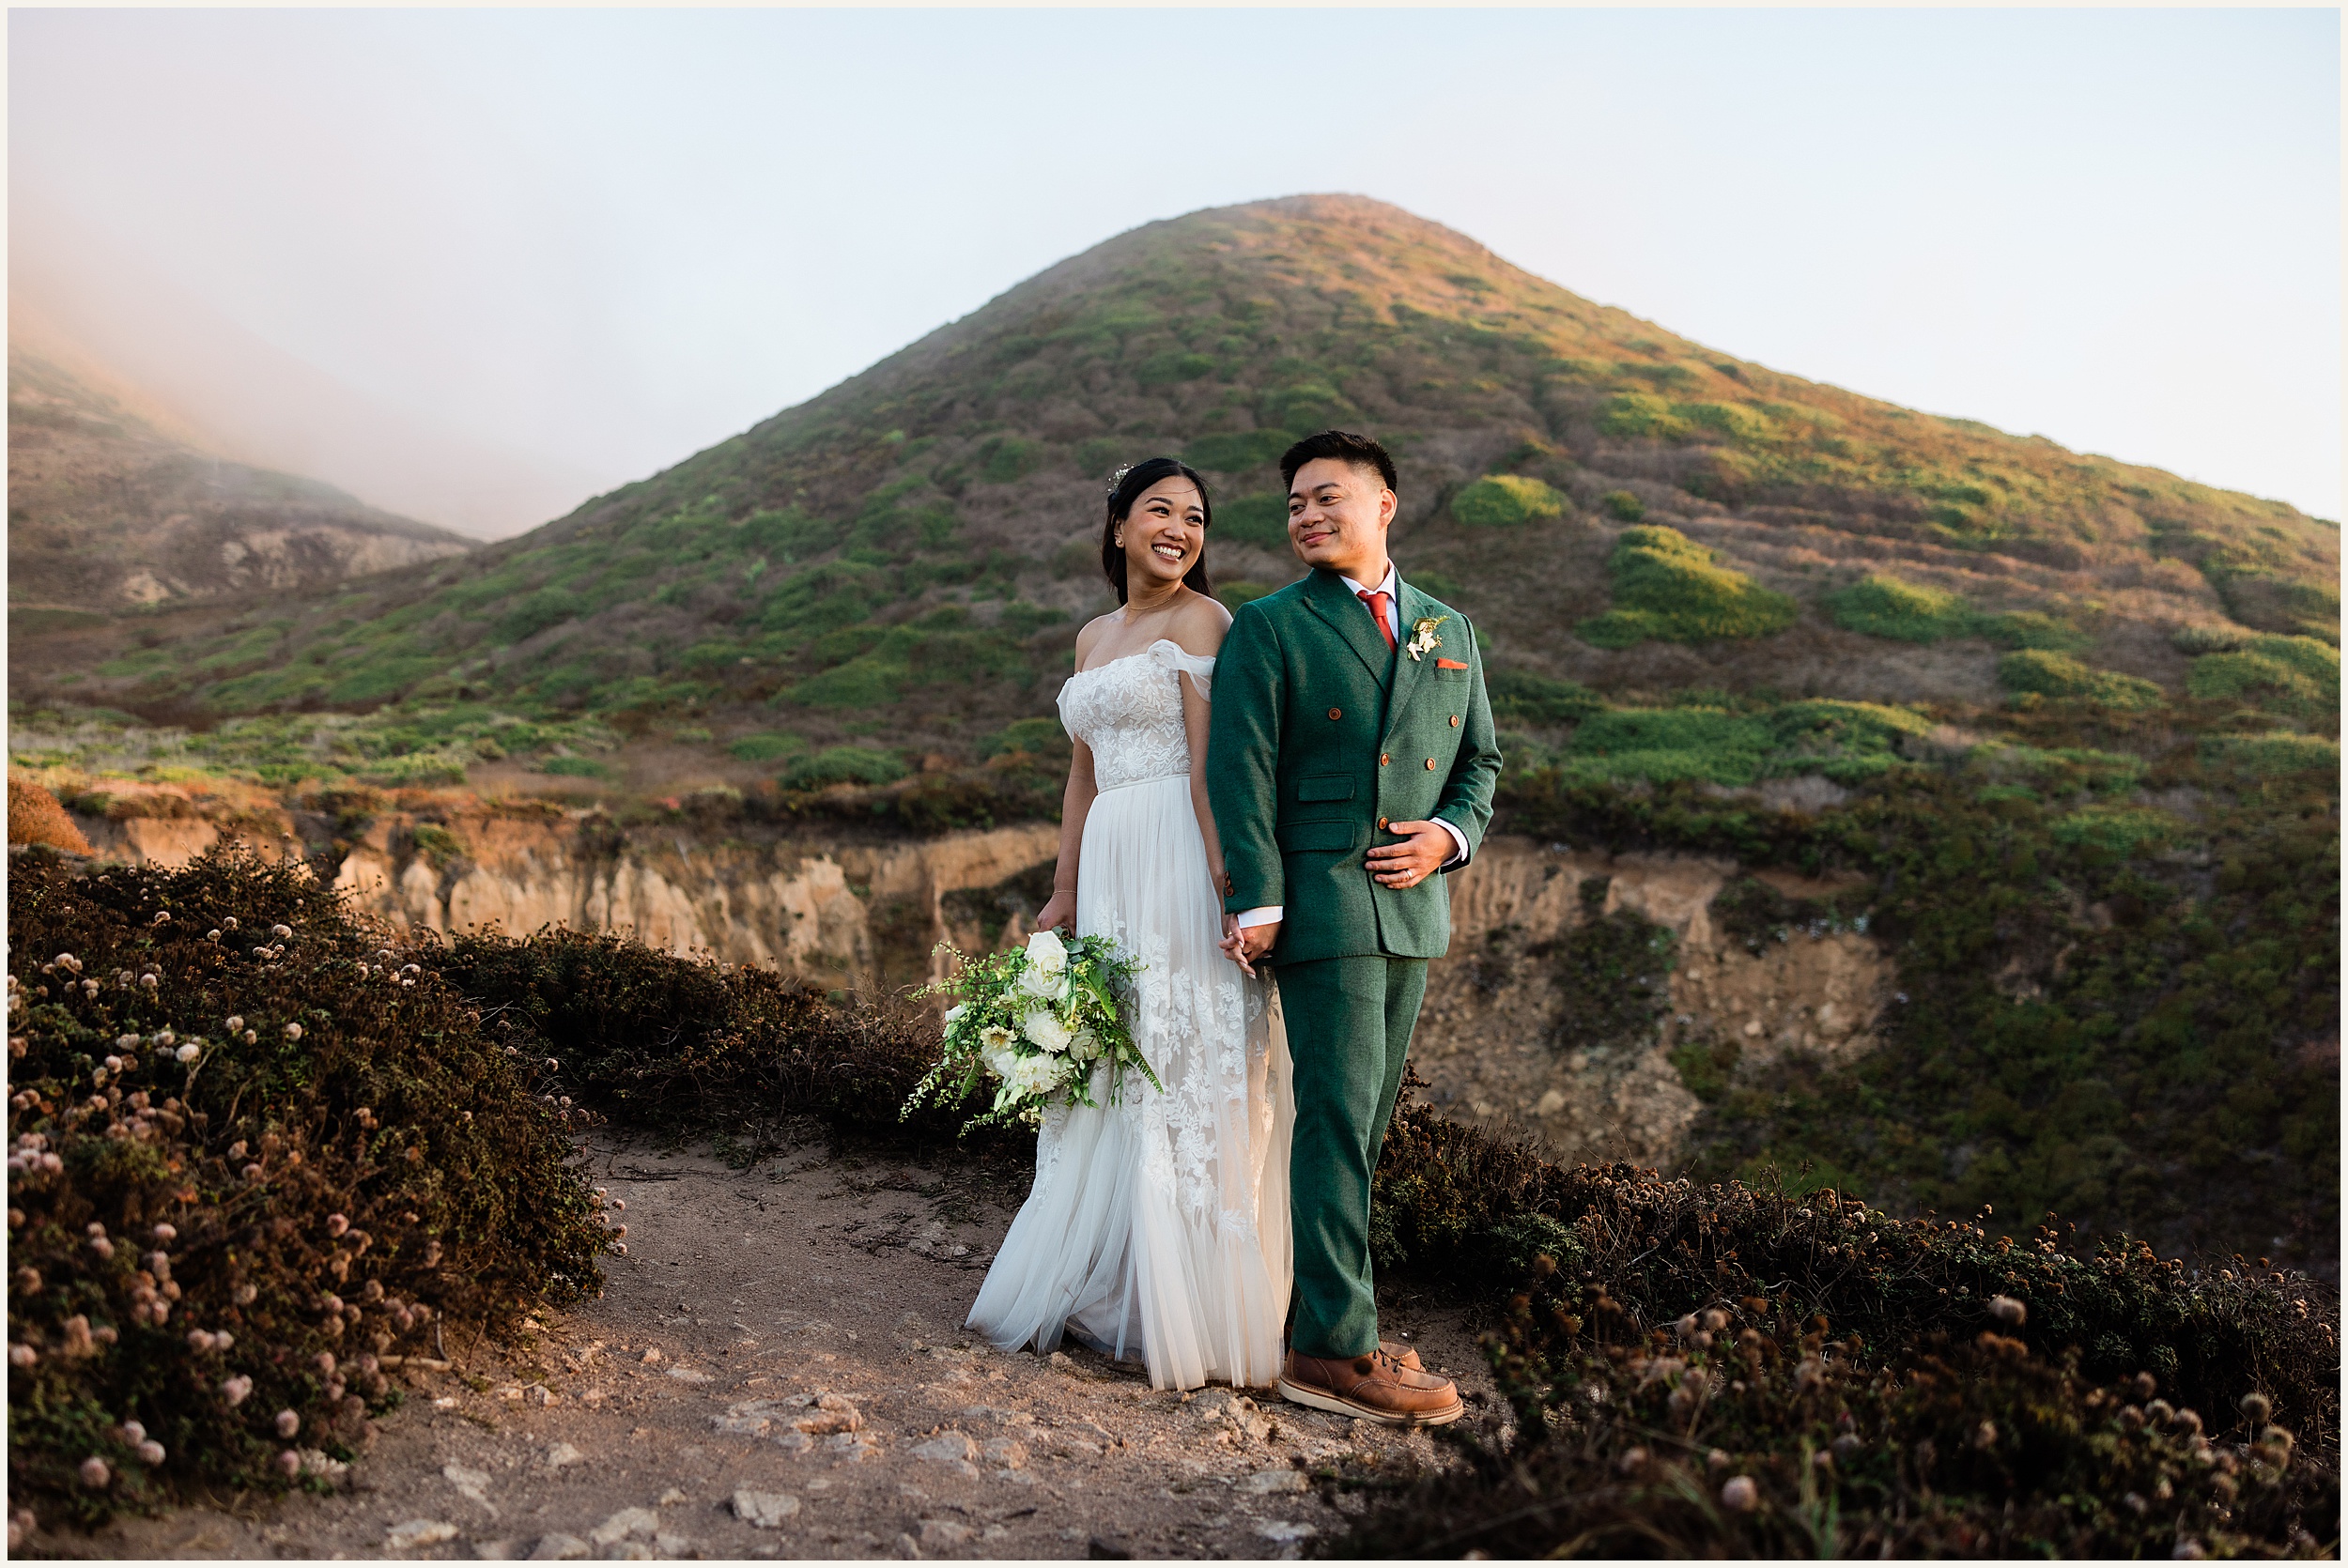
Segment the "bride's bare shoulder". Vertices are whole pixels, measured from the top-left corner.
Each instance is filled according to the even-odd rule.
[[[1216,654],[1228,630],[1232,618],[1230,613],[1220,602],[1210,596],[1192,592],[1187,594],[1171,622],[1168,630],[1171,637],[1186,653],[1199,656],[1213,656]]]
[[[1078,669],[1082,669],[1090,653],[1096,649],[1112,629],[1120,623],[1121,613],[1121,609],[1095,618],[1084,625],[1078,633],[1075,645],[1075,664]]]

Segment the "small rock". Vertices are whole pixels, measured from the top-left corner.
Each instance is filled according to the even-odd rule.
[[[987,1442],[982,1449],[984,1459],[1000,1468],[1014,1470],[1024,1468],[1028,1458],[1028,1451],[1025,1444],[1009,1437],[997,1437]]]
[[[1290,1468],[1261,1470],[1243,1478],[1236,1490],[1252,1495],[1301,1493],[1309,1489],[1309,1482],[1304,1472]]]
[[[713,1375],[694,1369],[681,1366],[672,1366],[667,1371],[667,1376],[673,1379],[689,1384],[705,1384],[714,1380]]]
[[[721,1434],[759,1437],[766,1436],[777,1420],[788,1413],[785,1402],[770,1399],[757,1399],[734,1403],[720,1414],[712,1417],[713,1427]]]
[[[657,1555],[654,1546],[649,1543],[632,1539],[613,1543],[601,1550],[600,1557],[610,1560],[655,1560]]]
[[[919,1545],[932,1550],[955,1548],[967,1544],[977,1533],[975,1527],[952,1521],[932,1519],[921,1521]]]
[[[662,1358],[661,1352],[656,1347],[649,1347],[644,1350],[640,1359],[641,1363],[649,1365],[658,1362]]]
[[[687,1536],[677,1531],[662,1530],[656,1533],[654,1544],[661,1555],[672,1559],[680,1559],[688,1556],[694,1549],[694,1543]]]
[[[826,1452],[841,1455],[846,1462],[859,1462],[879,1456],[879,1444],[862,1434],[842,1433],[833,1435],[824,1439],[824,1447]]]
[[[591,1549],[586,1542],[577,1536],[561,1533],[554,1533],[542,1537],[531,1552],[528,1560],[561,1560],[585,1559],[591,1557]]]
[[[632,1536],[649,1536],[657,1530],[659,1522],[657,1516],[650,1508],[632,1507],[616,1512],[589,1532],[589,1540],[597,1546],[608,1545]]]
[[[910,1533],[900,1532],[897,1536],[893,1545],[895,1553],[898,1558],[907,1560],[918,1560],[921,1555],[919,1544]]]
[[[390,1549],[403,1550],[442,1543],[453,1539],[457,1533],[456,1527],[442,1520],[412,1519],[393,1527],[386,1536],[386,1545]]]
[[[547,1468],[558,1469],[569,1466],[584,1464],[587,1456],[576,1446],[567,1442],[559,1442],[550,1446],[546,1452],[545,1464]]]
[[[779,1529],[799,1513],[801,1505],[796,1496],[741,1488],[733,1493],[732,1507],[736,1517],[757,1528]]]
[[[958,1431],[949,1431],[913,1447],[910,1451],[914,1457],[935,1463],[950,1464],[957,1462],[966,1464],[975,1457],[979,1451],[975,1442],[966,1435]]]
[[[672,1486],[664,1491],[658,1499],[658,1505],[663,1507],[686,1504],[689,1499],[687,1494],[678,1488]]]
[[[461,1495],[487,1510],[493,1518],[499,1512],[487,1499],[486,1488],[490,1479],[488,1472],[453,1464],[443,1466],[441,1473]]]
[[[803,1453],[814,1447],[815,1439],[794,1428],[789,1428],[777,1435],[774,1439],[776,1445],[787,1453]]]
[[[511,1538],[499,1538],[486,1541],[478,1540],[473,1543],[472,1551],[475,1560],[513,1560],[521,1558],[520,1545]]]
[[[1282,1521],[1263,1521],[1256,1525],[1255,1531],[1259,1537],[1277,1543],[1292,1543],[1309,1539],[1318,1534],[1318,1529],[1309,1523]]]

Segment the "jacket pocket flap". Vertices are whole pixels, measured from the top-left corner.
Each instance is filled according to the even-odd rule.
[[[1354,795],[1355,780],[1344,776],[1317,776],[1298,779],[1294,797],[1300,801],[1317,802],[1349,800]]]
[[[1282,825],[1275,828],[1275,838],[1283,852],[1342,852],[1355,847],[1360,825],[1346,822],[1320,822]]]

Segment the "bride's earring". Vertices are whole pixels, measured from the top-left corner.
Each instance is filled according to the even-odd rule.
[[[1113,540],[1113,548],[1123,549],[1123,539],[1120,532]]]

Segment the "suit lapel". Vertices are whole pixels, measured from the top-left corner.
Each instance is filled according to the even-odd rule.
[[[1315,568],[1305,601],[1361,659],[1382,689],[1387,688],[1396,659],[1376,627],[1367,607],[1349,591],[1337,574]]]
[[[1405,712],[1425,666],[1423,660],[1411,658],[1404,646],[1411,639],[1414,621],[1429,615],[1428,602],[1423,594],[1404,581],[1398,580],[1399,635],[1395,658],[1395,675],[1387,705],[1386,732],[1390,738]]]

